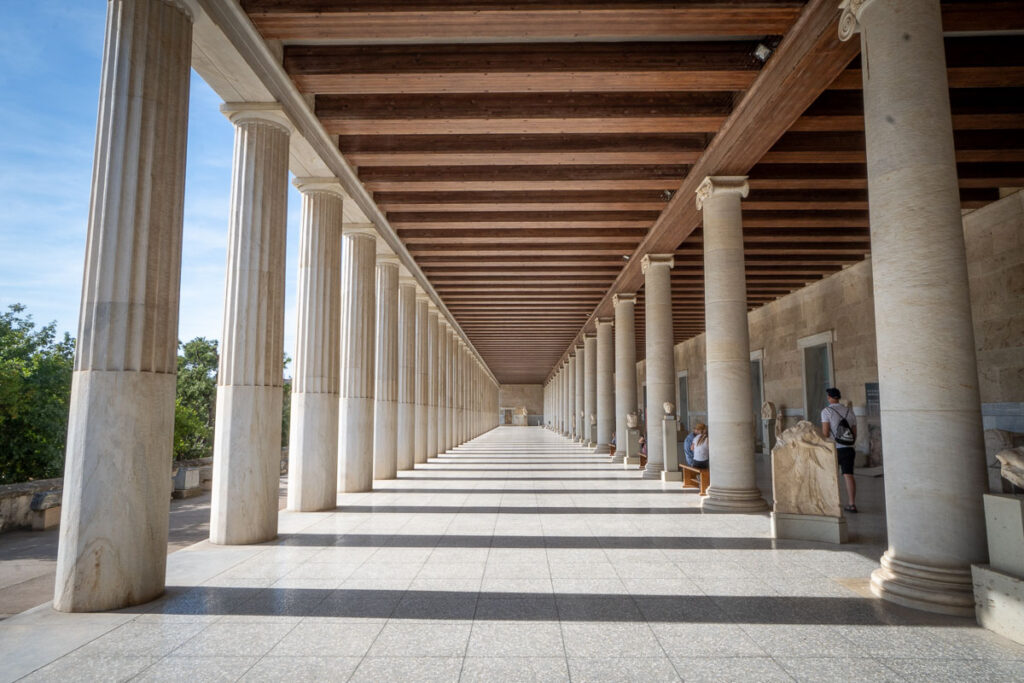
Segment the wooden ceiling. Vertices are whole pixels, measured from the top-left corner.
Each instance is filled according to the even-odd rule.
[[[497,377],[503,383],[541,383],[594,316],[610,314],[611,293],[641,289],[639,255],[676,250],[672,300],[677,342],[704,331],[701,238],[692,192],[707,173],[750,173],[751,195],[744,203],[749,301],[754,308],[863,258],[869,248],[858,42],[837,43],[837,0],[730,0],[625,2],[453,0],[242,0],[243,6],[268,43],[280,47],[284,66],[315,111],[411,253]],[[978,31],[1024,31],[1024,15],[1015,2],[950,2],[943,5],[947,31],[972,32],[946,40],[964,207],[976,207],[997,197],[999,187],[1024,185],[1024,36],[978,36]],[[754,56],[759,43],[775,51],[766,64]],[[643,308],[638,305],[638,341],[642,358]]]

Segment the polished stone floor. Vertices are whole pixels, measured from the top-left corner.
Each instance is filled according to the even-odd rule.
[[[203,541],[168,557],[168,594],[156,602],[115,613],[66,615],[44,606],[0,622],[0,680],[83,680],[492,681],[833,680],[1024,681],[1024,648],[977,627],[971,620],[935,617],[871,599],[866,581],[885,543],[880,479],[860,478],[859,514],[850,520],[852,543],[843,546],[770,540],[768,515],[701,515],[697,494],[648,481],[543,429],[506,427],[497,429],[366,494],[341,495],[335,512],[308,514],[281,512],[279,539],[260,546],[218,547]]]

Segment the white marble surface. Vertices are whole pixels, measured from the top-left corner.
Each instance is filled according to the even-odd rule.
[[[645,333],[646,355],[647,412],[646,419],[647,453],[648,457],[643,476],[650,479],[659,479],[664,468],[663,457],[663,439],[661,427],[662,416],[657,407],[666,402],[675,402],[676,378],[674,362],[671,284],[671,270],[675,262],[670,255],[649,255],[644,257],[643,267],[645,280]]]
[[[635,294],[620,294],[613,295],[613,303],[615,314],[614,334],[615,356],[615,430],[617,446],[614,461],[620,463],[625,455],[626,436],[628,431],[627,416],[636,409],[637,401],[636,369],[635,312]]]

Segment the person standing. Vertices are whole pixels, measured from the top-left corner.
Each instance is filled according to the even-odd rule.
[[[855,502],[856,486],[854,475],[855,450],[853,446],[856,439],[856,419],[852,409],[840,403],[841,393],[838,388],[833,387],[826,390],[828,404],[821,412],[822,435],[835,443],[838,463],[843,476],[847,492],[848,504],[843,507],[845,511],[854,513],[858,512]]]

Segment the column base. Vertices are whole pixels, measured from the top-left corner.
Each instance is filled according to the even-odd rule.
[[[664,472],[660,468],[660,464],[657,468],[653,468],[648,465],[643,471],[642,475],[642,479],[649,480],[661,480]]]
[[[631,469],[639,467],[641,461],[639,456],[632,456],[630,457],[623,457],[622,462],[624,466],[624,469]]]
[[[609,455],[611,451],[610,444],[597,444],[594,448],[594,454],[599,455]]]
[[[701,500],[701,507],[703,511],[712,512],[737,513],[762,512],[767,510],[768,506],[758,489],[724,489],[713,485],[708,488],[706,497]]]
[[[960,569],[947,569],[916,564],[896,559],[887,551],[880,560],[881,566],[872,573],[870,586],[873,594],[888,601],[918,610],[956,616],[975,617],[975,599],[970,565]]]
[[[683,478],[681,471],[662,471],[661,474],[661,481],[666,482],[682,482]]]

